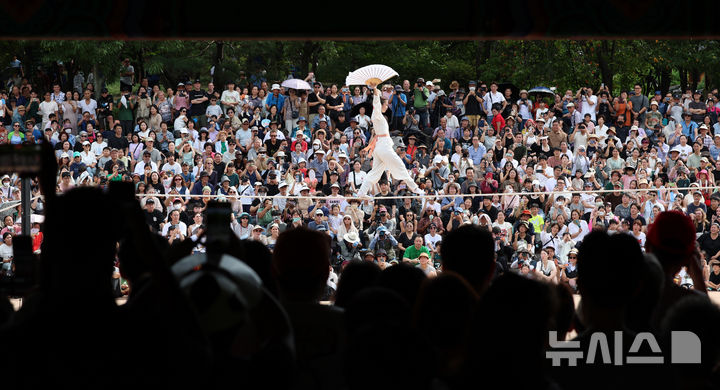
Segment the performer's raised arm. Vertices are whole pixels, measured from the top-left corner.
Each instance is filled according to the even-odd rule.
[[[378,88],[374,88],[373,105],[373,111],[371,115],[371,119],[373,123],[373,128],[376,135],[389,135],[389,126],[385,118],[382,113],[382,105],[380,97],[380,91]]]

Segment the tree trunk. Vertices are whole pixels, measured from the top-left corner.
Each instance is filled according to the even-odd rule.
[[[679,75],[680,83],[681,93],[683,93],[687,90],[688,86],[687,75],[688,77],[687,69],[681,67],[677,70],[679,70]]]
[[[482,59],[483,50],[486,45],[486,41],[482,40],[480,40],[476,42],[475,54],[475,80],[479,80],[480,78],[480,68],[483,63],[484,63]]]
[[[602,40],[600,46],[597,50],[597,56],[598,64],[600,69],[602,82],[607,86],[610,91],[614,90],[613,89],[613,81],[614,75],[612,70],[607,60],[607,54],[609,54],[609,50],[608,41]]]
[[[215,55],[213,59],[214,72],[213,75],[212,80],[215,85],[220,86],[220,90],[225,89],[221,87],[224,83],[221,78],[222,75],[221,64],[223,57],[223,50],[224,42],[220,41],[215,41],[216,47]]]
[[[670,67],[666,66],[665,66],[660,69],[660,70],[659,90],[663,93],[663,97],[669,90],[669,89],[671,81],[671,71]]]
[[[690,73],[691,77],[691,90],[695,91],[697,88],[699,81],[699,71],[697,68],[693,68]]]
[[[99,73],[99,69],[97,65],[97,63],[94,63],[92,68],[92,72],[94,76],[94,86],[95,100],[98,100],[100,96],[101,87],[103,79],[100,75]]]
[[[137,69],[136,73],[136,77],[135,79],[138,84],[139,84],[141,79],[145,77],[144,58],[144,48],[142,45],[137,52],[136,70]]]

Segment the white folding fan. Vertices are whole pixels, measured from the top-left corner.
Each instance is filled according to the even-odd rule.
[[[350,72],[346,78],[346,85],[366,85],[372,87],[376,86],[389,79],[398,75],[398,73],[388,66],[379,64],[373,64],[360,68],[353,72]]]

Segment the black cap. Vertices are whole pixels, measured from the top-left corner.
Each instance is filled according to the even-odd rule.
[[[102,88],[101,91],[101,93],[108,93],[108,89],[106,88]]]

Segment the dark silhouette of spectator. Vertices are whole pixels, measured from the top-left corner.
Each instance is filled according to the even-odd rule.
[[[415,309],[414,318],[415,326],[421,334],[433,335],[427,339],[434,352],[439,377],[449,382],[458,375],[466,356],[469,337],[472,331],[470,327],[473,314],[478,301],[478,296],[469,284],[457,274],[450,272],[446,272],[435,278],[427,279],[422,286]]]
[[[244,240],[241,247],[244,249],[244,254],[239,254],[238,258],[242,260],[255,271],[262,281],[265,288],[275,296],[277,296],[277,287],[272,276],[271,264],[272,260],[272,254],[267,246],[258,241],[250,240]],[[233,234],[230,239],[234,241],[235,236]]]
[[[562,283],[553,285],[557,299],[557,308],[554,323],[554,328],[558,333],[558,340],[565,340],[569,332],[574,329],[575,324],[577,320],[575,309],[575,306],[572,289],[567,285]]]
[[[11,358],[2,365],[14,373],[7,380],[18,382],[7,387],[45,388],[69,383],[81,387],[109,387],[120,374],[129,383],[163,384],[173,386],[199,384],[208,373],[209,357],[207,346],[188,304],[149,238],[150,233],[138,203],[132,210],[112,202],[112,198],[96,188],[76,188],[55,199],[51,195],[46,203],[45,238],[42,251],[42,271],[38,293],[27,297],[13,324],[4,331],[4,358]],[[137,263],[158,259],[146,264],[144,280],[133,279],[135,290],[127,305],[119,307],[113,298],[111,284],[117,241],[123,233],[129,235],[143,256],[133,259]],[[78,232],[87,232],[87,221],[75,214],[88,204],[94,204],[96,212],[115,223],[107,223],[82,244],[69,250],[67,243],[75,239]],[[119,362],[123,362],[122,373],[118,372]]]
[[[646,242],[646,251],[653,254],[662,266],[664,272],[663,289],[657,309],[653,319],[653,326],[657,327],[667,309],[683,297],[690,295],[707,295],[700,259],[696,242],[695,228],[690,218],[681,212],[675,211],[667,211],[659,214],[653,224],[649,225]],[[685,289],[675,284],[673,279],[684,266],[694,285],[692,290]]]
[[[350,262],[343,271],[338,283],[335,299],[335,306],[343,308],[346,308],[349,301],[362,289],[375,285],[381,272],[380,268],[374,262]]]
[[[349,335],[347,352],[345,356],[345,365],[346,381],[349,389],[430,389],[436,364],[431,354],[427,341],[432,335],[419,333],[410,323],[410,308],[400,295],[388,289],[379,287],[371,287],[357,293],[348,304],[347,312]]]
[[[671,373],[671,381],[666,384],[668,388],[683,389],[715,389],[720,388],[720,373],[718,369],[720,362],[720,334],[717,330],[717,325],[720,321],[720,308],[709,300],[701,296],[688,296],[680,300],[669,309],[661,324],[663,349],[666,353],[666,363],[669,358],[671,331],[689,331],[698,336],[701,344],[701,364],[670,364],[666,365]]]
[[[657,329],[653,326],[652,321],[654,315],[657,309],[663,289],[664,277],[664,272],[656,257],[652,254],[645,254],[643,265],[644,270],[640,277],[640,288],[634,299],[629,300],[626,318],[626,324],[628,328],[636,332],[644,332],[648,331],[655,332]]]
[[[545,348],[555,315],[556,307],[555,297],[549,284],[543,283],[512,273],[505,273],[497,278],[484,293],[473,317],[471,340],[469,344],[469,355],[461,374],[457,388],[473,388],[482,383],[496,384],[509,389],[548,389],[553,388],[553,382],[548,373],[548,361],[545,357]]]
[[[0,295],[0,328],[11,320],[14,315],[14,309],[8,297],[4,295]]]
[[[298,366],[298,376],[296,384],[299,388],[328,389],[341,387],[343,383],[340,365],[341,361],[340,356],[345,342],[343,309],[332,306],[323,305],[318,302],[324,291],[330,271],[330,239],[326,234],[305,228],[298,228],[286,231],[280,234],[276,243],[272,260],[272,271],[277,283],[279,297],[290,319],[294,332]]]
[[[382,271],[378,280],[378,286],[387,288],[396,292],[406,300],[410,307],[414,307],[422,284],[427,277],[422,270],[409,264],[404,263],[400,263]]]
[[[441,254],[443,271],[451,271],[455,272],[467,280],[477,293],[481,294],[487,287],[494,274],[495,266],[495,246],[492,234],[487,230],[474,225],[464,225],[445,234],[442,241]],[[472,246],[473,250],[469,251],[468,246]]]
[[[371,286],[358,292],[348,300],[345,315],[345,320],[348,332],[348,338],[352,339],[356,331],[360,330],[366,327],[377,329],[384,329],[390,326],[398,326],[402,328],[407,329],[411,327],[411,308],[407,303],[405,299],[395,292],[386,288],[374,286]]]
[[[582,299],[579,314],[585,329],[574,339],[580,342],[580,350],[589,355],[591,338],[594,334],[601,333],[606,337],[611,361],[605,361],[597,349],[594,355],[594,361],[590,361],[588,356],[583,356],[574,367],[567,366],[567,362],[562,366],[553,368],[554,378],[564,389],[608,389],[629,389],[656,384],[658,377],[649,375],[655,367],[639,365],[615,365],[616,347],[616,336],[626,341],[622,344],[622,356],[627,356],[637,333],[627,328],[626,315],[630,302],[635,299],[642,287],[643,272],[647,272],[643,254],[637,240],[629,234],[608,235],[605,231],[593,231],[585,237],[578,253],[578,270],[577,286]],[[615,332],[622,332],[619,337]]]

